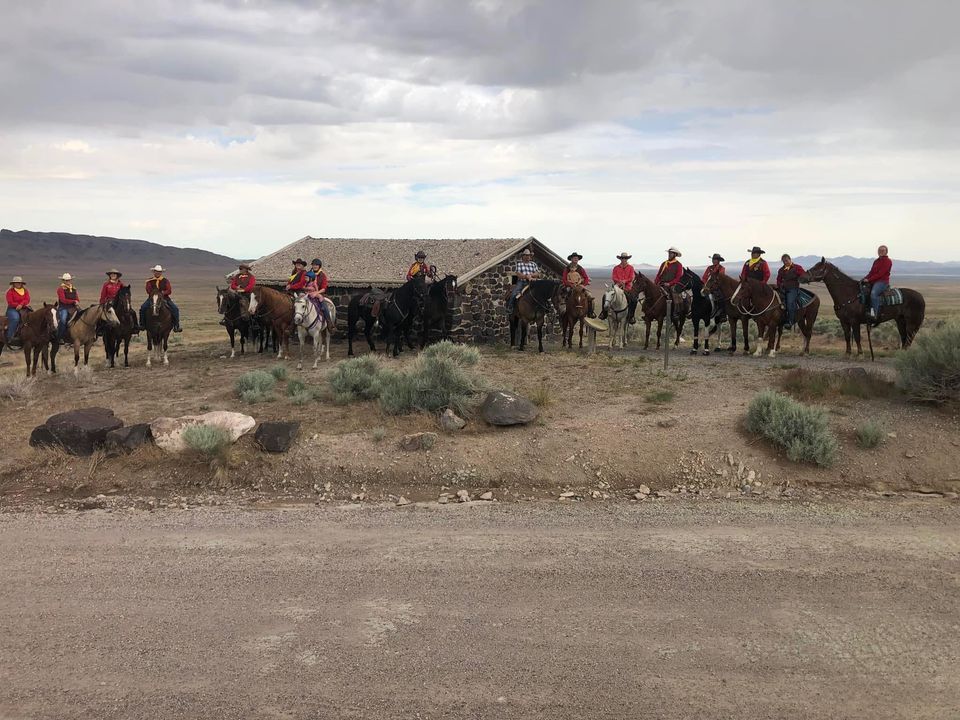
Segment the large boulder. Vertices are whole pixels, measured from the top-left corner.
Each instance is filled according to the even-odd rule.
[[[484,420],[490,424],[500,426],[509,426],[529,423],[536,419],[539,413],[538,408],[530,401],[513,393],[506,391],[499,390],[489,392],[482,403],[480,410]]]
[[[257,425],[253,417],[240,413],[224,411],[214,411],[205,414],[175,418],[165,417],[158,418],[149,425],[155,444],[167,452],[178,453],[188,449],[183,437],[184,428],[194,425],[206,425],[220,428],[226,431],[232,443],[250,431]]]
[[[151,443],[153,439],[150,425],[141,423],[116,429],[107,434],[105,440],[105,450],[108,456],[117,456],[130,453],[142,446]]]
[[[104,445],[108,433],[123,426],[123,421],[116,417],[111,409],[90,407],[60,413],[47,419],[44,425],[35,428],[30,437],[30,445],[35,446],[49,446],[58,447],[73,455],[88,456]]]
[[[262,449],[268,452],[277,453],[286,452],[292,445],[298,435],[300,428],[300,422],[262,422],[257,429],[255,439]]]

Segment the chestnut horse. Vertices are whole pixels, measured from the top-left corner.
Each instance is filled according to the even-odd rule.
[[[727,350],[732,354],[737,352],[737,327],[739,322],[742,327],[742,332],[744,340],[744,354],[749,354],[750,350],[749,339],[749,323],[750,317],[742,314],[738,308],[731,303],[731,299],[738,287],[738,280],[723,273],[711,272],[701,291],[705,298],[716,291],[722,298],[726,307],[726,314],[730,322],[731,338],[731,344]],[[716,324],[708,330],[708,341],[717,331],[720,326]]]
[[[667,296],[666,291],[640,272],[636,272],[634,287],[638,292],[643,294],[644,298],[640,308],[646,327],[644,349],[648,349],[652,322],[657,321],[656,348],[660,350],[663,323],[666,318]],[[679,346],[680,338],[686,319],[687,310],[685,305],[678,311],[675,306],[670,321],[676,332],[674,347]]]
[[[277,359],[289,358],[289,342],[291,330],[294,324],[294,303],[292,298],[287,294],[268,287],[258,286],[250,293],[249,313],[258,317],[272,328],[279,349]]]
[[[757,324],[759,336],[758,343],[754,356],[761,356],[763,352],[763,340],[767,339],[767,350],[770,357],[776,357],[781,327],[781,320],[785,312],[779,294],[774,287],[760,280],[748,277],[740,281],[730,300],[730,305],[736,307],[741,316],[752,317]]]
[[[587,315],[589,307],[589,298],[586,290],[580,285],[575,285],[567,289],[564,310],[561,317],[562,335],[562,347],[572,348],[572,341],[574,328],[579,322],[579,347],[583,349],[584,319]]]
[[[537,326],[539,351],[544,353],[543,342],[543,329],[546,313],[553,309],[560,315],[561,290],[562,286],[557,280],[540,279],[531,281],[514,304],[513,311],[510,316],[510,345],[520,351],[524,351],[526,347],[529,324],[535,322]],[[520,331],[519,345],[517,343],[517,334],[518,326]]]
[[[43,303],[42,309],[21,313],[21,322],[19,331],[25,360],[27,377],[36,376],[38,362],[42,354],[44,369],[49,367],[49,352],[50,344],[57,342],[56,336],[58,323],[56,306]]]

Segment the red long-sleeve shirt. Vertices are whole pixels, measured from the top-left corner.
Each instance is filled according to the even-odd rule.
[[[78,291],[74,288],[68,289],[62,285],[60,285],[57,290],[58,304],[65,307],[71,306],[78,307],[80,302]]]
[[[152,296],[154,292],[158,291],[165,297],[171,296],[172,292],[172,286],[169,280],[164,277],[157,278],[151,277],[145,282],[145,291],[148,296]]]
[[[628,264],[625,267],[619,264],[613,268],[612,275],[612,279],[613,283],[623,285],[624,289],[631,290],[635,279],[636,273],[632,265]]]
[[[864,279],[866,282],[874,283],[882,281],[889,284],[892,267],[892,260],[887,256],[881,256],[874,261],[870,271]]]
[[[116,298],[123,285],[121,282],[112,282],[108,280],[102,285],[99,302],[102,305]]]
[[[10,287],[6,294],[6,298],[8,309],[16,309],[21,305],[26,306],[30,304],[30,297],[29,290],[24,287],[22,296],[12,287]]]
[[[683,276],[683,267],[679,261],[664,261],[661,265],[654,280],[655,284],[661,284],[672,287],[678,284],[681,280]]]
[[[705,285],[711,274],[724,275],[726,274],[725,268],[723,265],[719,265],[715,266],[712,265],[707,267],[703,274],[702,281]]]
[[[574,269],[568,267],[563,270],[562,277],[562,284],[566,286],[570,286],[573,284],[568,281],[568,273],[575,270],[580,276],[581,280],[580,285],[585,286],[590,286],[590,279],[585,268],[579,266]]]
[[[789,269],[783,265],[778,271],[776,282],[776,286],[781,289],[798,288],[800,277],[805,273],[804,268],[794,262]]]
[[[292,276],[286,287],[287,290],[296,291],[305,289],[309,279],[306,274],[306,270],[300,270]]]
[[[244,293],[249,293],[253,291],[255,286],[255,277],[251,274],[238,274],[232,278],[230,288],[232,290]]]
[[[764,259],[760,259],[753,267],[750,266],[749,261],[745,262],[740,277],[743,280],[749,277],[760,280],[764,283],[768,283],[770,278],[770,271],[769,266]]]

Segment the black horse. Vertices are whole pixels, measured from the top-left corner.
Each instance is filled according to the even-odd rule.
[[[347,322],[348,356],[353,356],[353,341],[356,335],[357,324],[361,319],[364,323],[364,334],[371,352],[377,351],[372,336],[381,309],[387,302],[389,295],[381,290],[370,288],[369,291],[352,296],[348,305]]]
[[[423,302],[426,292],[425,277],[419,274],[391,293],[387,300],[383,302],[378,320],[385,334],[386,342],[386,352],[390,352],[392,346],[392,357],[398,357],[402,349],[403,339],[412,347],[409,338],[409,333],[414,320],[422,310]]]
[[[456,301],[457,283],[457,277],[453,275],[448,275],[430,285],[425,298],[422,311],[422,324],[421,349],[426,346],[430,333],[434,330],[438,331],[440,341],[449,340],[450,330],[450,310]]]
[[[561,301],[563,293],[562,285],[557,280],[540,279],[531,281],[525,290],[514,303],[512,311],[509,316],[510,328],[510,345],[521,351],[525,350],[528,334],[528,327],[530,323],[535,323],[537,327],[539,352],[544,352],[543,343],[543,328],[546,314],[551,308],[556,311],[558,318],[561,313]],[[517,343],[517,331],[519,327],[520,332],[519,343]]]
[[[241,356],[245,354],[245,344],[251,329],[251,321],[248,314],[245,318],[240,295],[237,291],[230,289],[222,289],[217,285],[217,305],[218,313],[224,316],[226,330],[230,339],[231,351],[230,358],[235,357],[235,349],[236,335],[239,331],[240,349]]]
[[[124,356],[124,367],[129,367],[129,345],[136,328],[137,312],[134,308],[131,295],[131,288],[130,284],[124,284],[114,298],[105,304],[113,308],[121,324],[115,327],[105,322],[101,322],[100,327],[107,359],[110,367],[114,368],[122,343]]]
[[[694,272],[687,267],[684,272],[681,285],[692,293],[691,310],[691,318],[694,338],[690,354],[695,355],[699,348],[699,340],[700,324],[703,323],[705,329],[710,329],[704,340],[702,353],[705,357],[710,354],[709,344],[710,338],[717,330],[722,323],[726,321],[725,308],[725,302],[715,302],[712,297],[703,295],[703,280]]]

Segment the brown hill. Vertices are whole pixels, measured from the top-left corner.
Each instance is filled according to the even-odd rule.
[[[44,275],[54,276],[66,271],[79,276],[100,276],[108,267],[115,266],[127,275],[135,277],[145,276],[151,266],[160,263],[171,273],[180,276],[221,276],[235,267],[236,261],[231,258],[201,249],[172,247],[137,239],[124,239],[57,232],[12,231],[3,228],[0,232],[0,257],[7,259],[3,264],[7,274]]]

